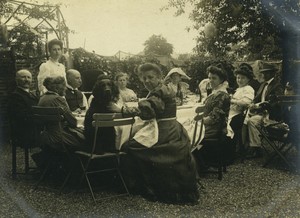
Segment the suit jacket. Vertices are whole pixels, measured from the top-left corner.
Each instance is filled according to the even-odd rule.
[[[279,104],[277,103],[276,96],[281,95],[283,95],[283,88],[279,81],[275,79],[273,79],[268,86],[266,92],[265,97],[265,101],[267,101],[270,103],[270,107],[268,108],[270,119],[281,120],[281,108]],[[257,103],[261,102],[261,99],[264,86],[264,82],[260,87],[253,101],[255,102],[253,103]]]
[[[27,146],[33,143],[34,133],[34,127],[30,119],[31,111],[31,107],[37,105],[38,101],[38,97],[32,92],[27,92],[21,88],[17,87],[15,91],[11,95],[9,99],[8,110],[9,117],[11,126],[11,135],[12,139],[18,141],[19,145],[23,146]]]

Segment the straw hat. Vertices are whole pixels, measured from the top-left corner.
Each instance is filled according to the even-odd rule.
[[[172,69],[168,72],[168,73],[165,78],[165,81],[170,78],[171,75],[175,73],[177,73],[182,77],[180,78],[189,80],[192,79],[188,76],[186,74],[181,68],[174,68]]]

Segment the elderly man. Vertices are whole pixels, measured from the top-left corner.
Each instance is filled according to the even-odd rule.
[[[264,81],[261,85],[253,101],[255,103],[249,106],[249,111],[257,111],[257,113],[249,118],[247,121],[249,136],[249,140],[250,152],[248,157],[258,157],[262,155],[261,146],[261,140],[259,135],[259,131],[257,130],[257,126],[261,125],[263,115],[262,111],[267,110],[269,115],[269,118],[273,120],[281,120],[281,110],[280,105],[277,104],[275,100],[277,95],[283,95],[283,90],[282,86],[279,81],[274,78],[277,70],[273,65],[265,63],[263,67],[260,71],[263,77]],[[266,103],[267,102],[268,104],[265,109],[262,103]]]
[[[29,117],[31,113],[31,107],[37,105],[39,98],[32,92],[30,92],[30,88],[32,81],[32,74],[27,70],[23,69],[16,72],[16,82],[17,86],[15,90],[10,97],[9,102],[8,111],[12,129],[12,133],[15,141],[20,146],[29,146],[33,141],[33,131],[34,127],[32,126],[32,122]]]
[[[69,106],[70,110],[73,112],[81,112],[82,110],[86,110],[88,106],[87,100],[85,95],[80,91],[78,89],[82,84],[81,76],[80,72],[74,69],[69,69],[67,72],[66,76],[67,78],[67,88],[65,97]]]

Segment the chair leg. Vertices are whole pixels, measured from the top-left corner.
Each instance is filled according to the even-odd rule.
[[[35,188],[33,189],[37,189],[41,182],[44,180],[45,176],[49,169],[50,165],[50,163],[48,163],[43,172],[39,179],[35,185]]]
[[[88,168],[89,164],[88,162],[85,168],[84,166],[81,160],[80,159],[80,163],[83,170],[83,175],[80,181],[80,185],[82,182],[83,178],[85,178],[87,183],[89,187],[89,189],[91,193],[94,203],[96,203],[96,200],[94,195],[93,190],[91,185],[86,171],[87,171],[86,169]]]
[[[11,143],[12,149],[12,178],[15,179],[16,179],[17,169],[16,171],[17,166],[15,165],[17,165],[16,160],[17,162],[16,158],[17,159],[16,155],[17,157],[16,152],[16,147],[15,143]]]
[[[218,180],[222,180],[223,175],[222,174],[222,166],[219,166],[218,169]]]
[[[72,171],[70,171],[67,175],[65,179],[64,180],[64,181],[59,190],[60,195],[61,194],[63,189],[68,181],[69,181],[69,179],[72,173]]]
[[[25,161],[25,174],[28,174],[29,170],[29,149],[26,145],[24,149]]]
[[[129,191],[126,184],[124,179],[118,167],[117,166],[117,171],[120,178],[121,178],[122,182],[127,194],[130,195]]]

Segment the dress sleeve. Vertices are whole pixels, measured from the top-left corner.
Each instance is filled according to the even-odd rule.
[[[42,63],[44,64],[41,64],[37,78],[38,82],[38,88],[40,92],[40,94],[44,94],[46,92],[46,88],[43,86],[43,82],[45,78],[50,76],[50,73],[47,67],[46,63]]]
[[[53,103],[56,106],[61,108],[63,112],[63,115],[65,119],[71,128],[72,127],[76,127],[77,125],[77,121],[76,119],[69,108],[67,103],[65,99],[66,98],[60,97],[58,98],[56,98]]]
[[[157,113],[161,113],[164,111],[165,107],[165,105],[161,98],[160,98],[157,96],[153,95],[146,99],[139,102],[138,106],[140,111],[140,115],[141,119],[145,120],[149,120],[150,119],[155,118]]]
[[[250,103],[253,101],[254,97],[254,90],[251,86],[247,86],[244,91],[243,95],[245,99],[244,100],[245,102]]]

